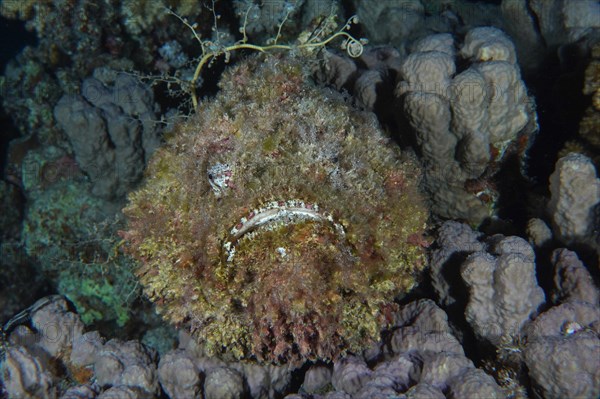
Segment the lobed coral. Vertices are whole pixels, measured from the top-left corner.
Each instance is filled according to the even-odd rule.
[[[316,70],[315,76],[321,81],[330,84],[338,90],[348,89],[352,94],[354,100],[359,106],[376,113],[380,120],[390,116],[394,111],[389,109],[393,98],[393,88],[389,81],[391,77],[397,75],[401,62],[400,53],[391,46],[365,48],[360,57],[350,58],[327,50],[323,51],[323,61],[320,70]]]
[[[520,74],[513,43],[501,30],[489,27],[479,27],[468,31],[461,44],[450,34],[430,35],[414,42],[409,56],[391,47],[365,49],[361,56],[353,60],[328,52],[324,53],[324,67],[317,71],[317,77],[339,89],[349,89],[358,105],[375,112],[382,121],[391,127],[402,144],[416,145],[425,164],[425,186],[431,197],[433,212],[445,218],[459,218],[477,226],[495,213],[499,194],[495,186],[497,174],[511,154],[516,154],[515,159],[522,163],[531,138],[538,129],[532,99],[528,95]]]
[[[444,391],[450,397],[476,397],[495,398],[506,397],[493,378],[481,370],[475,368],[471,360],[467,358],[457,338],[452,334],[446,313],[429,300],[419,300],[406,304],[397,312],[393,313],[392,334],[374,354],[375,359],[359,356],[349,356],[334,363],[331,383],[336,390],[321,397],[330,399],[341,397],[359,399],[402,397],[444,397]],[[373,368],[366,365],[369,360],[376,364]],[[424,390],[427,394],[417,394]],[[339,396],[343,392],[349,396]],[[322,398],[316,395],[309,398]],[[400,395],[402,391],[406,396]]]
[[[93,184],[92,193],[107,199],[123,197],[141,177],[145,162],[160,142],[160,132],[157,128],[154,99],[151,90],[141,84],[132,76],[125,74],[111,74],[115,76],[108,80],[113,86],[109,88],[96,78],[88,78],[83,81],[81,90],[82,95],[65,95],[59,100],[54,109],[55,119],[64,130],[72,146],[78,164],[89,177]]]
[[[487,367],[506,390],[516,397],[525,397],[523,384],[528,378],[537,397],[553,398],[570,397],[597,397],[599,392],[600,342],[598,331],[600,314],[598,307],[599,292],[586,268],[574,252],[564,249],[556,249],[551,255],[551,261],[554,265],[554,286],[544,306],[545,296],[536,279],[533,249],[521,238],[495,235],[484,241],[466,225],[448,220],[439,231],[438,247],[432,255],[433,281],[438,280],[437,287],[457,286],[458,282],[450,281],[458,264],[461,270],[461,276],[469,291],[467,301],[452,297],[453,303],[443,296],[461,292],[438,292],[442,300],[458,309],[464,308],[465,319],[470,325],[478,342],[487,341],[496,347],[496,357]],[[438,282],[447,278],[445,286]],[[539,260],[536,268],[542,269]]]
[[[65,138],[53,117],[52,109],[63,93],[77,91],[82,78],[100,65],[121,70],[130,70],[134,68],[134,63],[120,52],[114,53],[108,52],[109,43],[122,34],[119,21],[123,17],[116,12],[117,8],[113,4],[56,0],[40,1],[15,1],[11,0],[0,3],[0,13],[9,18],[19,18],[26,21],[25,26],[37,35],[37,44],[25,47],[18,56],[8,62],[4,72],[2,104],[23,136],[35,136],[42,145],[56,145],[67,149]],[[149,46],[138,46],[135,59],[140,59],[141,54],[150,52]],[[16,14],[11,12],[12,8],[20,11]]]
[[[533,388],[539,397],[550,398],[577,397],[598,397],[600,393],[600,340],[599,336],[600,314],[598,306],[583,302],[569,300],[548,310],[537,317],[529,327],[526,335],[527,343],[523,351],[524,359],[533,383]]]
[[[356,8],[356,12],[370,40],[375,43],[390,43],[397,45],[416,31],[423,25],[425,15],[425,11],[423,6],[419,0],[380,2],[375,3],[368,1],[360,0],[356,0],[354,5]],[[402,21],[401,25],[395,21]]]
[[[61,296],[55,295],[41,299],[16,317],[21,323],[29,319],[31,326],[17,325],[10,335],[7,345],[6,360],[0,364],[0,370],[8,396],[12,398],[44,398],[48,399],[65,398],[150,398],[157,397],[160,390],[156,368],[156,352],[135,341],[123,342],[115,338],[105,343],[98,331],[84,332],[83,324],[76,313],[70,311],[68,302]],[[122,393],[128,391],[135,392],[132,396]],[[27,318],[22,314],[30,314]]]
[[[529,72],[533,71],[543,65],[545,57],[576,43],[580,44],[595,35],[594,31],[600,27],[600,20],[598,16],[600,9],[597,1],[591,0],[580,0],[576,2],[560,0],[547,1],[543,0],[503,0],[499,10],[502,15],[503,27],[515,42],[521,67]]]
[[[561,157],[566,155],[570,152],[577,152],[589,156],[597,166],[600,160],[599,154],[600,146],[600,40],[597,40],[591,47],[591,59],[585,71],[584,80],[583,94],[591,97],[590,105],[586,110],[580,122],[578,136],[576,140],[568,141],[562,150],[559,154]]]
[[[571,153],[559,159],[556,164],[554,173],[550,177],[550,199],[548,207],[556,237],[563,242],[570,244],[574,242],[587,243],[593,246],[597,246],[595,239],[594,212],[600,201],[600,179],[597,178],[597,174],[591,159],[583,155],[575,153]]]
[[[141,262],[138,274],[145,290],[167,320],[188,326],[207,352],[234,358],[254,357],[263,362],[302,361],[306,359],[332,359],[349,350],[358,351],[376,338],[394,306],[391,299],[410,290],[424,265],[422,236],[428,214],[417,188],[419,172],[413,161],[402,155],[379,130],[373,116],[349,107],[337,94],[321,90],[305,82],[307,74],[297,59],[274,58],[253,58],[226,72],[216,99],[202,103],[195,117],[182,125],[150,161],[144,186],[130,195],[130,204],[124,211],[129,220],[129,230],[121,234],[129,242],[128,251]]]
[[[468,256],[461,268],[461,276],[469,290],[469,301],[465,310],[465,317],[477,335],[488,340],[497,346],[504,340],[514,338],[545,301],[544,291],[537,285],[535,274],[535,258],[533,250],[527,242],[519,237],[506,237],[497,235],[490,238],[488,245],[490,253],[479,251]]]
[[[477,369],[466,356],[457,338],[452,334],[446,313],[429,300],[419,300],[407,304],[391,314],[392,333],[363,355],[358,354],[341,358],[331,364],[316,363],[303,370],[289,366],[260,365],[248,361],[233,362],[207,357],[185,333],[180,334],[180,347],[163,354],[159,361],[155,351],[136,341],[105,340],[97,331],[85,332],[76,314],[69,311],[67,302],[58,295],[44,298],[17,316],[24,323],[23,313],[28,313],[32,326],[17,325],[10,335],[5,360],[0,366],[6,391],[11,398],[132,398],[262,398],[280,398],[294,390],[294,379],[303,384],[298,394],[289,394],[285,399],[329,399],[338,398],[361,399],[390,398],[445,397],[443,392],[448,392],[449,397],[477,397],[492,398],[505,397],[500,387],[482,369]]]
[[[515,49],[509,38],[500,30],[489,27],[480,27],[468,31],[457,56],[453,37],[448,34],[439,34],[426,37],[415,43],[413,52],[403,61],[395,90],[406,120],[414,132],[416,142],[426,166],[425,184],[432,197],[433,211],[442,217],[463,219],[477,226],[493,213],[497,196],[492,177],[509,152],[523,152],[530,137],[537,129],[536,119],[516,61]],[[461,71],[457,67],[462,62],[468,63],[469,67]]]

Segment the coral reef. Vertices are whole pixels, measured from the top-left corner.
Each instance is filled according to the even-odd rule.
[[[426,388],[439,394],[450,391],[459,390],[460,382],[475,369],[472,361],[467,358],[459,342],[452,333],[445,313],[430,300],[419,300],[405,305],[395,316],[395,326],[392,330],[393,334],[390,339],[391,343],[389,349],[385,349],[390,359],[376,366],[375,373],[383,371],[390,375],[395,376],[400,392],[409,387],[407,394],[409,398],[412,391]],[[479,392],[486,392],[493,397],[500,397],[501,389],[485,372],[478,375]],[[394,366],[391,370],[385,365]],[[392,372],[394,368],[399,371]]]
[[[586,110],[580,122],[578,136],[575,140],[568,141],[559,155],[562,156],[566,155],[570,152],[578,152],[590,157],[594,161],[596,166],[600,165],[600,39],[597,39],[595,43],[591,46],[591,59],[585,71],[583,90],[583,94],[590,97],[590,105]]]
[[[476,226],[494,214],[498,193],[495,187],[494,177],[509,155],[516,154],[522,160],[531,138],[538,131],[533,102],[528,95],[520,74],[514,46],[509,38],[497,28],[481,27],[468,31],[462,44],[449,34],[429,35],[412,43],[410,55],[405,56],[392,47],[369,48],[359,57],[353,60],[330,52],[324,54],[324,65],[317,73],[318,78],[333,85],[337,90],[349,89],[358,105],[375,112],[382,121],[400,126],[395,133],[401,143],[416,144],[425,165],[425,185],[430,194],[434,213],[445,218],[459,218]]]
[[[592,96],[592,104],[595,110],[600,111],[600,42],[596,42],[592,47],[591,52],[591,60],[585,72],[583,94]],[[593,144],[596,145],[600,144],[598,139],[589,141]]]
[[[22,325],[17,326],[10,336],[9,343],[1,369],[5,387],[11,397],[26,398],[54,398],[58,397],[57,378],[53,373],[54,369],[51,359],[67,356],[71,341],[81,335],[83,330],[83,325],[76,314],[69,312],[67,302],[59,296],[55,296],[42,299],[32,306],[33,311],[30,317],[32,325],[32,330]]]
[[[306,75],[298,60],[277,57],[262,59],[254,58],[227,71],[216,99],[202,103],[197,116],[182,124],[167,145],[158,150],[149,165],[143,187],[130,195],[130,205],[124,210],[130,224],[123,236],[128,242],[128,251],[142,262],[137,272],[147,294],[168,321],[187,325],[208,352],[238,358],[253,356],[261,361],[276,362],[334,358],[348,350],[357,351],[375,339],[393,305],[389,300],[410,291],[424,265],[423,235],[427,213],[416,185],[420,174],[413,161],[400,153],[378,129],[374,117],[349,107],[338,95],[305,83]]]
[[[233,0],[233,9],[239,21],[244,21],[244,31],[253,41],[262,42],[266,39],[281,35],[294,38],[314,22],[330,15],[341,15],[339,0],[272,0],[267,2],[254,0]],[[286,21],[281,30],[280,26]]]
[[[61,146],[65,149],[63,137],[53,118],[52,109],[63,93],[77,90],[79,80],[88,75],[98,65],[112,66],[116,69],[131,69],[132,61],[118,57],[106,51],[106,40],[119,36],[121,32],[119,21],[120,16],[115,12],[116,8],[105,3],[95,5],[89,2],[66,2],[57,0],[39,2],[35,1],[11,1],[3,2],[0,11],[7,17],[24,19],[29,30],[35,31],[38,40],[35,46],[26,47],[17,57],[9,62],[5,71],[2,103],[23,136],[29,136],[35,134],[41,143]],[[10,10],[15,5],[21,12],[15,13]]]
[[[376,3],[366,0],[353,0],[352,2],[363,27],[370,41],[376,44],[392,45],[404,55],[411,42],[432,33],[463,33],[470,28],[477,26],[489,26],[502,27],[503,21],[494,17],[499,14],[498,6],[492,4],[473,2],[461,0],[426,1],[420,0],[392,0]]]
[[[0,206],[2,210],[0,214],[0,320],[8,320],[13,314],[17,313],[24,303],[32,303],[41,296],[46,288],[42,277],[36,271],[35,267],[29,263],[21,241],[21,236],[23,212],[23,197],[19,186],[11,181],[0,180]]]
[[[544,398],[581,397],[597,397],[600,393],[600,311],[597,302],[593,304],[578,300],[590,295],[590,287],[595,291],[592,295],[596,301],[599,294],[598,289],[589,285],[576,285],[566,288],[572,292],[560,300],[564,301],[541,314],[531,323],[526,332],[526,345],[523,351],[524,360],[534,384],[534,391]],[[564,270],[559,263],[564,261],[564,251],[558,255],[555,279],[557,282],[567,274],[578,274],[581,280],[582,268]],[[578,276],[572,276],[566,280],[577,280]],[[584,279],[590,280],[589,273]],[[584,292],[577,292],[583,288]]]
[[[579,259],[575,252],[564,249],[558,249],[553,252],[551,261],[554,265],[554,282],[555,290],[552,295],[554,303],[573,302],[585,302],[593,305],[598,306],[600,302],[599,291],[596,287],[587,269]]]
[[[518,337],[525,325],[545,301],[545,294],[538,285],[535,275],[535,255],[530,245],[520,237],[493,236],[483,241],[480,234],[471,230],[468,225],[450,221],[444,223],[438,231],[436,246],[431,255],[431,274],[434,287],[441,303],[447,306],[452,305],[460,299],[452,296],[456,294],[450,290],[451,286],[457,287],[456,281],[450,279],[453,274],[459,272],[462,280],[468,289],[468,300],[465,305],[465,317],[479,339],[488,341],[497,346],[506,341]]]
[[[558,48],[583,40],[596,29],[600,28],[600,24],[597,16],[600,12],[600,8],[594,0],[583,0],[576,2],[560,0],[553,0],[549,1],[539,0],[528,1],[524,0],[503,0],[501,6],[505,29],[515,42],[520,63],[523,69],[533,70],[541,66],[545,56],[556,52]]]
[[[423,24],[425,9],[422,3],[418,0],[402,1],[382,2],[374,4],[372,2],[361,0],[354,1],[358,17],[365,28],[370,39],[375,43],[391,43],[396,47],[412,34],[416,30],[420,29]],[[403,24],[398,24],[394,22],[400,20]]]
[[[540,248],[548,245],[552,242],[553,236],[552,232],[549,226],[542,219],[538,218],[533,218],[528,221],[526,232],[527,236],[531,245],[535,247]]]
[[[206,397],[222,398],[219,393],[226,389],[240,390],[247,384],[253,389],[253,397],[266,397],[259,392],[268,392],[269,374],[266,369],[260,373],[250,365],[230,365],[235,368],[225,369],[226,364],[216,360],[208,362],[188,347],[187,352],[182,349],[165,355],[159,365],[158,374],[156,364],[157,360],[154,351],[134,341],[123,342],[114,339],[107,342],[95,331],[83,333],[82,325],[75,314],[68,311],[66,300],[58,296],[45,298],[34,304],[30,315],[32,329],[18,324],[9,339],[6,359],[2,364],[5,387],[11,397],[56,398],[63,392],[61,398],[77,397],[77,393],[85,393],[90,398],[110,396],[121,398],[125,391],[132,391],[134,399],[159,396],[157,377],[170,397],[190,398],[182,386],[178,385],[183,393],[181,397],[167,388],[181,382],[182,370],[172,363],[181,364],[177,354],[181,353],[199,365],[198,369],[186,367],[187,372],[196,375],[196,379],[205,382],[200,386]],[[234,385],[225,383],[224,376],[239,374],[247,383],[237,378]],[[255,382],[257,374],[264,376]],[[274,380],[278,374],[272,372]]]
[[[92,192],[96,195],[109,199],[123,197],[141,177],[146,161],[159,143],[159,131],[157,125],[152,91],[138,82],[136,78],[126,74],[117,74],[114,78],[113,87],[109,88],[96,78],[88,78],[82,82],[82,95],[66,95],[61,98],[54,109],[54,117],[67,135],[73,148],[78,165],[89,177],[92,183]]]
[[[118,252],[118,238],[115,232],[122,224],[117,213],[119,205],[96,198],[90,194],[90,184],[80,172],[75,161],[57,147],[48,147],[41,150],[30,150],[23,161],[22,177],[25,192],[28,198],[28,208],[23,223],[21,242],[24,254],[34,263],[37,271],[55,285],[57,291],[74,302],[85,323],[97,321],[115,321],[122,327],[130,317],[129,307],[136,296],[137,286],[132,270],[132,261]]]
[[[318,365],[313,365],[307,370],[301,389],[304,392],[311,394],[316,394],[325,392],[331,387],[332,370],[328,367],[324,365],[320,365],[316,364]]]
[[[544,291],[538,286],[535,274],[534,252],[530,245],[522,238],[514,237],[493,236],[489,240],[488,246],[490,254],[483,251],[476,252],[468,256],[461,268],[461,275],[469,290],[469,301],[465,310],[465,316],[478,336],[488,340],[497,346],[503,341],[519,334],[524,324],[530,320],[545,301]]]
[[[502,390],[489,375],[474,366],[465,356],[459,342],[451,332],[445,313],[430,300],[422,300],[409,303],[390,315],[393,320],[386,340],[381,341],[365,356],[358,354],[340,358],[332,364],[313,365],[300,375],[302,388],[299,394],[290,393],[292,376],[300,370],[287,366],[260,365],[246,362],[227,362],[206,356],[192,338],[182,333],[179,348],[162,355],[159,362],[155,351],[135,341],[106,340],[95,331],[85,332],[76,314],[69,311],[67,303],[60,295],[41,299],[33,306],[30,315],[32,328],[17,324],[9,338],[6,358],[0,367],[9,397],[36,398],[156,398],[160,397],[179,398],[280,398],[289,393],[285,398],[322,399],[346,398],[353,399],[366,399],[396,397],[418,398],[427,393],[432,397],[445,397],[442,392],[450,392],[455,397],[504,398]]]
[[[358,58],[349,58],[327,50],[323,51],[323,60],[316,72],[317,80],[333,85],[338,91],[347,90],[353,93],[353,100],[362,108],[376,112],[380,118],[384,118],[393,111],[389,109],[393,95],[393,90],[391,85],[386,84],[392,75],[396,75],[399,71],[401,60],[399,52],[392,47],[368,47]]]
[[[546,50],[544,40],[538,29],[536,29],[536,19],[537,17],[527,5],[527,1],[523,0],[506,0],[501,2],[501,11],[504,17],[505,21],[504,27],[515,43],[516,48],[520,64],[522,68],[533,68],[539,65],[545,54]]]
[[[6,356],[0,367],[9,397],[38,398],[76,397],[99,398],[111,397],[154,398],[164,394],[171,398],[201,397],[206,398],[277,398],[289,393],[286,399],[366,399],[396,397],[477,397],[486,398],[525,397],[515,374],[510,374],[510,364],[501,365],[509,354],[514,361],[527,365],[528,376],[532,379],[534,392],[541,397],[560,398],[573,394],[579,397],[596,397],[600,391],[600,330],[600,312],[597,301],[600,293],[574,253],[561,249],[554,252],[556,291],[554,306],[543,312],[524,328],[522,341],[513,346],[503,343],[498,347],[499,361],[494,372],[506,379],[499,385],[484,371],[474,367],[454,333],[446,313],[432,301],[424,299],[408,303],[389,313],[389,325],[381,332],[382,339],[364,352],[344,356],[329,364],[315,364],[302,372],[290,365],[275,366],[243,361],[228,362],[208,355],[194,338],[181,332],[178,348],[165,353],[158,359],[155,351],[135,341],[106,340],[96,331],[84,332],[83,324],[61,296],[44,298],[14,318],[5,330],[11,334],[5,344]],[[499,247],[512,247],[514,239],[492,237]],[[300,392],[292,393],[292,374],[301,379]],[[496,313],[497,323],[508,314]]]
[[[204,386],[204,397],[207,399],[218,399],[222,398],[233,399],[242,399],[245,394],[242,375],[238,372],[229,368],[216,368],[207,373]]]
[[[456,58],[452,37],[446,34],[430,36],[415,44],[414,50],[404,61],[401,67],[396,92],[406,119],[414,131],[417,143],[426,166],[425,184],[432,197],[433,211],[443,217],[464,219],[477,226],[492,213],[496,194],[490,181],[495,169],[505,156],[511,143],[516,151],[523,151],[516,143],[527,141],[537,128],[525,87],[521,79],[513,45],[509,38],[496,28],[474,28],[468,32],[460,49],[460,58]],[[455,64],[461,59],[471,63],[470,67],[457,74]]]
[[[437,231],[437,238],[429,255],[429,272],[432,284],[439,303],[446,307],[453,305],[456,301],[455,292],[452,292],[452,287],[456,286],[455,282],[449,279],[450,276],[460,276],[460,270],[462,263],[466,258],[470,254],[484,250],[485,245],[482,241],[482,234],[472,230],[468,225],[455,221],[449,221],[442,224]]]
[[[134,386],[152,394],[158,394],[159,390],[158,379],[156,369],[156,365],[155,352],[135,341],[122,342],[114,339],[107,342],[95,352],[93,362],[95,382],[101,387],[128,386]],[[80,364],[79,366],[85,367],[90,366],[90,364]]]
[[[550,177],[550,189],[551,195],[548,210],[550,214],[553,228],[556,238],[567,244],[577,242],[590,244],[595,247],[599,246],[594,235],[595,224],[594,215],[595,209],[600,202],[600,180],[597,176],[593,163],[589,158],[577,153],[571,153],[557,161],[554,173]]]
[[[600,391],[599,369],[600,365],[600,310],[598,306],[599,292],[587,270],[574,253],[565,249],[556,249],[550,258],[554,266],[554,285],[551,297],[554,306],[548,308],[538,315],[545,296],[534,278],[533,251],[523,239],[516,237],[491,236],[486,242],[491,251],[499,254],[496,259],[477,249],[480,244],[475,233],[468,234],[468,226],[449,221],[445,223],[440,230],[439,248],[434,251],[433,259],[442,261],[436,272],[439,279],[450,277],[457,264],[461,267],[463,280],[470,288],[469,297],[463,309],[466,321],[470,323],[478,340],[485,339],[496,347],[495,365],[490,368],[499,380],[505,380],[502,386],[514,393],[524,390],[518,383],[526,375],[532,380],[534,389],[540,397],[557,398],[566,396],[595,397]],[[471,272],[474,267],[488,272],[478,274]],[[469,245],[478,252],[469,253]],[[455,299],[458,306],[463,303]],[[490,279],[491,270],[495,275]]]
[[[588,33],[594,28],[600,28],[600,22],[597,17],[600,12],[600,7],[597,2],[590,0],[583,0],[577,3],[560,0],[545,1],[541,0],[532,0],[529,10],[537,16],[541,35],[549,48],[555,48],[565,43],[574,42],[578,40]]]
[[[9,338],[6,359],[2,364],[2,373],[6,389],[11,397],[23,398],[63,398],[77,397],[86,394],[82,397],[96,398],[98,392],[105,390],[98,398],[114,397],[119,398],[128,397],[118,390],[129,390],[135,393],[131,398],[155,397],[159,391],[155,352],[134,341],[122,342],[114,339],[104,343],[103,339],[96,331],[83,333],[83,324],[76,313],[71,312],[65,299],[59,295],[42,299],[32,306],[30,315],[31,329],[23,325],[17,325]]]
[[[202,383],[200,371],[196,369],[194,358],[184,351],[178,350],[166,354],[165,356],[161,357],[158,369],[159,376],[161,383],[163,389],[170,398],[179,398],[198,397],[202,388]]]
[[[256,36],[261,33],[265,33],[270,36],[272,36],[277,33],[278,29],[282,22],[288,18],[293,19],[296,13],[298,13],[300,6],[303,1],[295,2],[284,0],[276,0],[266,3],[258,2],[251,0],[234,0],[233,5],[236,14],[241,21],[246,19],[247,23],[244,27],[246,33],[252,36]]]
[[[106,68],[118,71],[128,71],[138,76],[164,72],[165,66],[169,70],[168,60],[163,59],[159,50],[170,43],[177,43],[190,58],[198,54],[194,37],[177,23],[170,23],[169,18],[177,20],[166,11],[169,6],[181,16],[198,19],[198,35],[210,35],[213,16],[210,12],[201,13],[202,3],[191,0],[133,0],[96,4],[91,2],[54,0],[42,1],[8,1],[1,2],[0,11],[5,17],[23,19],[27,29],[33,31],[37,37],[37,42],[24,48],[18,56],[8,62],[2,77],[2,104],[21,134],[26,137],[34,137],[44,145],[53,145],[69,150],[67,138],[53,117],[53,110],[61,96],[79,94],[82,81],[87,78],[98,68]]]
[[[600,179],[597,175],[596,169],[591,159],[580,153],[571,152],[556,161],[554,172],[550,175],[548,191],[551,195],[540,202],[540,208],[543,212],[538,217],[529,220],[526,231],[530,241],[538,250],[548,252],[560,245],[575,248],[587,257],[591,264],[596,263],[600,268],[600,235],[599,231],[600,205]]]
[[[55,144],[60,141],[60,131],[53,118],[52,111],[53,104],[57,102],[60,97],[61,90],[59,82],[45,71],[43,59],[39,61],[39,57],[32,48],[27,48],[15,59],[10,61],[4,71],[2,87],[3,91],[2,106],[10,114],[14,124],[22,134],[27,136],[34,132],[40,142],[48,144]]]
[[[0,216],[0,398],[100,399],[151,398],[322,399],[600,397],[600,292],[598,285],[600,250],[599,116],[600,112],[600,6],[595,0],[391,0],[385,1],[341,0],[109,0],[0,0],[0,15],[13,20],[1,27],[10,41],[0,83],[2,102]],[[434,245],[425,230],[429,203],[434,207],[426,228],[438,231]],[[166,143],[153,157],[142,186],[140,179],[164,134]],[[130,201],[126,225],[121,211],[131,190]],[[334,87],[337,92],[313,84],[311,77]],[[271,54],[245,59],[253,51]],[[154,305],[141,296],[143,287]],[[349,22],[337,31],[341,17]]]
[[[14,268],[20,268],[24,278],[30,277],[31,289],[27,295],[12,295],[13,299],[22,298],[19,308],[39,297],[40,290],[63,293],[74,302],[86,324],[102,320],[106,329],[113,322],[122,327],[131,317],[130,306],[139,293],[127,259],[117,252],[119,239],[114,234],[116,212],[122,207],[103,199],[110,198],[118,202],[141,175],[145,158],[158,143],[158,131],[153,121],[157,119],[152,92],[131,76],[116,78],[114,70],[152,69],[152,60],[159,57],[157,50],[163,43],[178,39],[183,43],[191,42],[177,27],[151,26],[156,38],[124,36],[121,8],[108,3],[96,4],[85,1],[52,0],[40,2],[4,1],[0,6],[0,12],[7,17],[25,20],[26,28],[35,32],[38,40],[7,63],[2,80],[2,105],[22,137],[12,141],[6,156],[6,178],[20,193],[23,204],[15,205],[7,216],[23,209],[22,232],[15,233],[13,241],[2,242],[3,283],[14,282],[16,287],[22,287],[21,279],[11,274]],[[85,125],[86,119],[75,121],[82,114],[62,115],[66,134],[53,112],[58,101],[66,93],[80,93],[84,95],[87,111],[94,113],[96,125]],[[94,189],[102,198],[91,198],[88,177],[94,182]],[[95,78],[103,82],[92,92],[89,84]],[[16,308],[7,300],[4,304],[9,313]],[[6,233],[15,229],[7,226]],[[196,1],[187,3],[197,7]]]

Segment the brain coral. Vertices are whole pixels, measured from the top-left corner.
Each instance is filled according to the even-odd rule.
[[[225,71],[218,96],[201,104],[196,115],[181,125],[150,160],[144,185],[130,196],[130,203],[124,211],[130,221],[128,231],[122,233],[131,254],[141,261],[138,274],[147,294],[167,320],[190,329],[207,353],[230,358],[253,358],[263,362],[277,363],[336,358],[340,354],[361,349],[378,337],[380,329],[389,321],[394,297],[411,289],[425,264],[422,235],[428,215],[418,188],[419,171],[415,163],[384,136],[372,114],[353,109],[341,96],[313,85],[300,61],[272,56],[265,58],[253,58]]]

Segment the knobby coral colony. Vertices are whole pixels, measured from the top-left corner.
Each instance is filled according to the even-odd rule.
[[[164,317],[180,326],[188,326],[207,352],[229,358],[254,358],[260,361],[276,363],[335,358],[348,351],[359,351],[378,338],[380,329],[390,321],[394,297],[410,290],[425,265],[422,236],[428,214],[417,186],[420,173],[415,163],[384,136],[372,115],[353,108],[338,95],[313,85],[298,59],[262,55],[230,68],[224,75],[218,96],[201,104],[196,115],[182,125],[154,155],[148,167],[144,186],[130,195],[130,203],[124,211],[129,220],[129,229],[122,234],[128,242],[128,251],[140,261],[138,273],[146,291]]]

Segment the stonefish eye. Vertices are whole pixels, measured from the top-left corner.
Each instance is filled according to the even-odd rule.
[[[217,163],[208,168],[207,173],[208,181],[216,196],[220,197],[224,195],[226,189],[230,187],[229,185],[232,172],[229,164]]]

